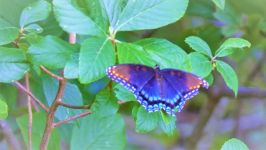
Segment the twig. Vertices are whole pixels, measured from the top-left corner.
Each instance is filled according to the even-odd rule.
[[[63,95],[66,83],[66,82],[65,78],[64,80],[59,80],[59,87],[56,97],[51,106],[48,113],[47,118],[45,130],[41,141],[40,148],[42,150],[46,150],[48,145],[49,140],[53,129],[53,123],[56,110]]]
[[[69,122],[75,120],[75,119],[83,117],[88,115],[92,113],[90,112],[83,112],[83,113],[76,115],[64,120],[60,121],[56,123],[55,122],[53,126],[56,127]]]
[[[33,120],[32,113],[31,96],[27,95],[27,100],[28,112],[29,116],[28,123],[28,150],[32,150],[32,124]],[[30,88],[29,78],[29,74],[27,73],[25,76],[25,82],[27,91],[31,92],[29,91],[31,91]]]
[[[42,70],[49,75],[54,78],[60,81],[60,80],[64,80],[64,78],[57,75],[53,73],[47,69],[43,66],[40,66],[41,70]]]
[[[27,94],[34,100],[35,100],[47,113],[49,109],[37,98],[29,91],[20,83],[17,81],[13,83],[16,84],[14,85],[23,91]]]
[[[8,149],[18,150],[22,150],[22,146],[21,145],[12,131],[11,127],[8,124],[5,120],[0,120],[0,128],[1,128],[5,138],[6,138],[8,145],[9,146],[11,147],[9,148]]]
[[[61,101],[58,103],[58,104],[65,107],[75,109],[88,109],[91,107],[88,105],[77,106],[73,105],[67,104]]]
[[[241,98],[265,98],[266,96],[266,89],[263,89],[255,87],[251,87],[241,86],[243,87],[239,87],[238,96],[236,97]],[[230,97],[234,97],[234,93],[229,89],[225,87],[221,90],[221,94],[224,96]]]

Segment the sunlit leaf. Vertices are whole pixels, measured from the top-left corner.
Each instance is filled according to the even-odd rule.
[[[225,5],[225,0],[212,0],[215,4],[215,5],[221,9],[224,9]]]
[[[156,63],[152,60],[148,53],[140,46],[136,44],[126,43],[122,42],[117,44],[118,56],[118,60],[120,64],[133,63],[139,64],[143,64],[151,66],[155,66]]]
[[[48,17],[51,10],[51,4],[44,0],[40,0],[38,1],[37,1],[32,4],[24,9],[21,14],[20,19],[20,27],[22,28],[27,25],[32,23],[46,19]]]
[[[212,65],[209,59],[205,56],[197,52],[192,52],[194,53],[190,53],[189,56],[191,61],[192,69],[192,73],[193,73],[199,76],[204,77],[208,76],[212,70]]]
[[[66,31],[70,33],[73,32],[78,34],[93,35],[104,35],[104,31],[102,31],[100,27],[88,16],[86,15],[81,11],[72,5],[71,0],[55,0],[53,1],[54,7],[54,11],[56,18],[58,21],[61,27]]]
[[[196,36],[190,36],[186,38],[185,41],[192,49],[196,51],[206,55],[210,57],[212,57],[212,53],[210,48],[208,44],[203,40],[200,38]]]
[[[251,45],[248,41],[240,38],[230,38],[226,40],[219,48],[216,52],[215,55],[217,57],[223,57],[229,55],[233,53],[235,49],[239,48],[250,47]]]
[[[145,57],[148,57],[161,66],[161,68],[178,68],[182,69],[184,65],[185,61],[186,57],[187,59],[187,55],[186,53],[183,49],[176,45],[164,39],[154,38],[150,38],[146,39],[143,39],[139,41],[136,42],[136,45],[137,44],[143,47],[143,48],[149,55]]]
[[[129,31],[136,30],[149,29],[153,29],[161,27],[174,22],[181,18],[184,14],[186,10],[188,4],[188,0],[129,0],[127,3],[120,16],[114,30],[117,31]]]
[[[107,68],[115,63],[115,54],[111,43],[108,39],[104,38],[98,38],[94,37],[86,40],[82,43],[80,52],[79,67],[79,78],[80,82],[85,83],[90,83],[94,81],[98,80],[102,78],[106,75],[105,72]]]
[[[238,91],[238,79],[236,74],[234,70],[231,66],[226,63],[222,61],[217,61],[216,63],[217,67],[217,71],[221,74],[227,86],[234,91],[235,96],[237,95]]]

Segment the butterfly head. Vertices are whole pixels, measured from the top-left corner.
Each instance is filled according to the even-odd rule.
[[[160,67],[157,63],[155,66],[155,70],[158,71],[160,71]]]

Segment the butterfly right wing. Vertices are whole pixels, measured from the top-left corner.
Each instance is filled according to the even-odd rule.
[[[129,90],[134,93],[143,87],[154,75],[154,69],[150,67],[142,65],[132,64],[121,64],[119,65],[115,65],[108,68],[107,68],[106,72],[109,78],[121,84]]]

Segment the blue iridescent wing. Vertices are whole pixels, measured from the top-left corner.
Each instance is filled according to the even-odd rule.
[[[180,110],[182,109],[184,105],[186,100],[190,99],[195,96],[199,93],[199,88],[201,88],[202,87],[207,89],[208,88],[208,84],[206,81],[199,77],[193,74],[179,70],[173,69],[165,69],[161,70],[161,72],[163,74],[164,78],[166,78],[174,89],[180,93],[182,93],[181,94],[183,98],[179,105]]]
[[[139,89],[141,89],[154,75],[154,69],[150,67],[142,65],[132,64],[119,64],[121,65],[117,65],[109,67],[106,71],[108,76],[113,80],[121,84],[132,92],[134,93],[135,92]]]
[[[164,77],[157,75],[155,75],[151,80],[146,83],[142,89],[141,89],[136,93],[135,94],[137,99],[145,109],[149,112],[153,112],[158,111],[162,109],[167,113],[174,116],[175,114],[175,110],[176,106],[180,103],[181,97],[180,93],[176,91]]]

